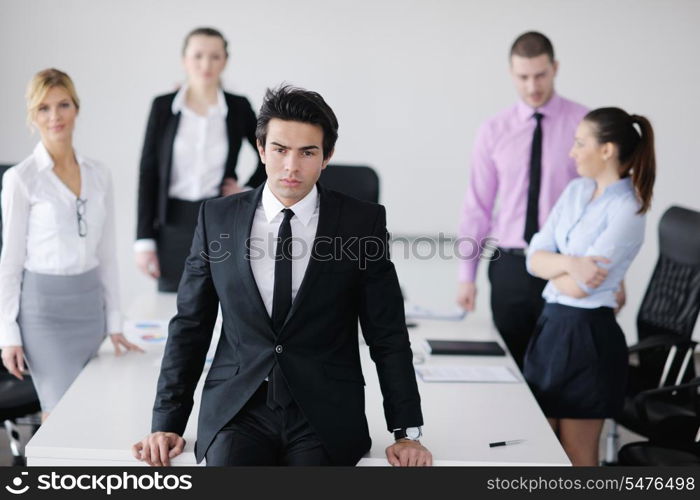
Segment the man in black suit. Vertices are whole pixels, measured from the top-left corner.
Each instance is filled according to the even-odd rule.
[[[258,149],[268,176],[266,184],[254,190],[204,203],[178,292],[178,312],[171,322],[153,412],[152,433],[133,447],[134,456],[154,466],[165,465],[184,448],[183,434],[193,403],[193,392],[201,374],[220,302],[223,318],[221,337],[202,392],[195,453],[198,462],[206,457],[208,465],[354,465],[372,446],[364,410],[364,391],[357,332],[358,319],[378,371],[388,429],[397,439],[385,452],[392,465],[430,465],[433,457],[419,442],[422,417],[398,278],[388,255],[384,207],[324,189],[316,182],[333,155],[338,125],[335,115],[319,94],[289,86],[267,92],[256,130]]]

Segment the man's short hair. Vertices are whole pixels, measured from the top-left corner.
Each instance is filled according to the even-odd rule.
[[[256,139],[265,147],[268,125],[269,121],[274,118],[287,121],[294,121],[316,125],[321,127],[323,131],[323,153],[324,159],[329,157],[335,146],[338,136],[338,121],[333,111],[320,94],[300,88],[287,85],[282,85],[275,89],[267,89],[257,120]]]
[[[533,58],[545,54],[549,56],[551,62],[554,62],[554,49],[552,44],[548,37],[541,33],[534,31],[529,31],[518,36],[511,46],[510,57],[514,55],[527,58]]]

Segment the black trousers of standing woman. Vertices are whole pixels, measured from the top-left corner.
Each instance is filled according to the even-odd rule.
[[[158,280],[158,292],[176,292],[184,269],[184,264],[189,252],[196,226],[199,209],[201,204],[204,200],[196,201],[189,201],[170,198],[168,202],[166,223],[158,229],[157,250],[161,274]]]

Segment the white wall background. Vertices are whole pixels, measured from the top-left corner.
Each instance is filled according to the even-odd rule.
[[[257,109],[265,88],[285,81],[320,91],[338,114],[341,127],[335,161],[371,164],[382,178],[382,202],[387,204],[390,230],[396,233],[455,233],[469,169],[468,159],[478,123],[514,101],[515,95],[507,71],[507,54],[513,38],[525,30],[539,29],[552,38],[561,65],[556,87],[561,94],[593,107],[613,104],[649,117],[656,128],[659,174],[653,208],[648,218],[648,240],[628,274],[629,303],[620,320],[629,336],[634,334],[634,317],[657,255],[656,226],[663,211],[673,203],[700,209],[697,188],[700,177],[697,150],[700,110],[697,86],[700,81],[700,2],[689,0],[554,1],[360,0],[341,2],[314,0],[265,0],[251,1],[181,0],[0,0],[0,163],[13,163],[27,156],[38,138],[25,127],[24,89],[34,72],[53,65],[72,75],[83,103],[75,146],[85,155],[102,161],[113,170],[118,203],[118,233],[123,295],[127,306],[137,290],[155,287],[133,267],[131,249],[135,226],[137,165],[150,101],[157,94],[172,90],[183,77],[179,61],[182,38],[193,26],[210,25],[219,28],[229,39],[231,56],[225,74],[225,88],[246,95]],[[254,155],[248,147],[239,161],[243,179],[253,169]],[[487,288],[482,265],[479,315],[487,316]],[[452,300],[453,290],[441,290],[441,300]]]

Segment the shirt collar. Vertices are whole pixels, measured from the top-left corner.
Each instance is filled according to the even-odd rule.
[[[51,156],[41,140],[35,147],[33,151],[33,155],[38,167],[39,171],[55,167],[54,166],[54,162]],[[74,154],[77,162],[80,166],[84,166],[84,159],[74,150]]]
[[[306,196],[290,207],[285,207],[275,196],[270,189],[267,181],[263,189],[261,202],[268,223],[271,223],[275,217],[277,217],[284,208],[288,208],[292,210],[297,218],[306,226],[308,226],[317,208],[319,196],[317,188],[315,184],[312,189]]]
[[[634,188],[631,176],[627,176],[616,181],[606,187],[600,197],[607,196],[618,193],[633,192],[634,194]],[[595,180],[589,177],[583,177],[586,181],[586,188],[583,192],[585,199],[589,199],[590,197],[596,189],[596,184]]]
[[[171,109],[173,114],[177,114],[187,109],[185,101],[188,85],[183,85],[177,92],[172,102]],[[228,108],[223,91],[219,86],[217,93],[217,104],[209,107],[209,114],[215,114],[223,116],[226,116],[228,112]]]
[[[631,175],[618,180],[606,187],[604,194],[622,193],[629,191],[634,192]]]
[[[561,97],[554,91],[549,100],[542,106],[538,108],[533,108],[524,102],[522,99],[517,101],[517,113],[520,119],[524,121],[530,120],[535,112],[539,112],[546,117],[554,115],[558,112],[561,102]]]

